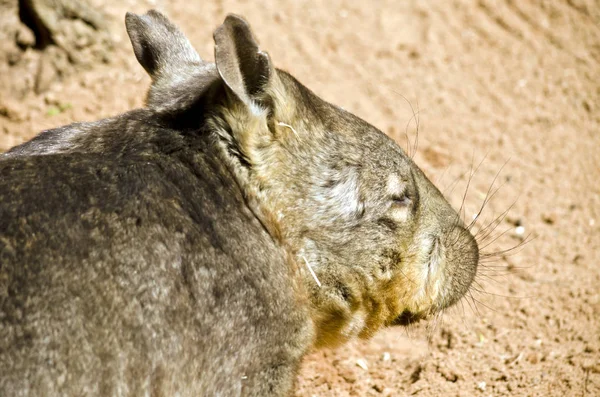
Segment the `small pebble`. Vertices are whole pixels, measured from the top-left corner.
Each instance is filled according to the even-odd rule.
[[[366,361],[363,359],[358,359],[356,363],[357,365],[358,366],[365,370],[368,370],[368,367]]]
[[[484,381],[477,383],[477,389],[482,390],[480,391],[485,391],[487,385],[485,381]]]

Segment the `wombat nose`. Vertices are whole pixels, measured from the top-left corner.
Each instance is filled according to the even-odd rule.
[[[469,289],[476,275],[479,259],[479,248],[475,239],[469,231],[463,226],[456,225],[446,236],[443,241],[446,252],[446,267],[445,271],[448,282],[445,287],[444,300],[442,308],[451,306],[463,297]]]

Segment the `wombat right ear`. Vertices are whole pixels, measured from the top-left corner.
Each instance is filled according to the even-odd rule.
[[[272,66],[268,54],[260,50],[246,21],[236,15],[230,14],[226,18],[223,24],[214,32],[215,48],[215,61],[218,72],[225,84],[233,94],[247,106],[252,107],[253,100],[257,100],[268,84],[273,73]]]
[[[150,10],[146,15],[138,15],[128,12],[125,19],[127,32],[129,36],[137,59],[154,81],[158,79],[170,79],[203,62],[189,41],[177,27],[169,21],[167,17],[155,10]]]

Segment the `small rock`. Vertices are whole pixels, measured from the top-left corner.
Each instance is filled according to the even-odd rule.
[[[347,383],[355,383],[357,379],[357,376],[354,370],[349,368],[341,368],[338,373]]]
[[[600,373],[600,361],[595,361],[591,359],[587,359],[583,361],[582,365],[581,365],[583,370],[587,372],[588,371],[596,374]]]
[[[536,352],[532,352],[527,355],[527,361],[533,364],[537,364],[540,360],[540,355]]]
[[[356,362],[357,366],[361,367],[364,370],[368,370],[368,367],[366,361],[363,359],[358,359]]]
[[[481,381],[483,382],[478,382],[477,385],[477,389],[481,391],[485,391],[487,385],[485,381]]]
[[[384,390],[384,386],[380,383],[378,381],[373,384],[372,388],[379,393],[382,393]]]
[[[454,371],[448,368],[444,367],[439,367],[438,370],[438,374],[439,372],[442,376],[444,378],[449,382],[455,383],[459,378],[460,380],[460,375]]]
[[[33,47],[36,43],[35,35],[33,33],[30,29],[21,24],[16,33],[16,42],[18,46],[22,48]]]
[[[556,223],[556,214],[552,213],[542,214],[542,221],[547,224],[552,225]]]
[[[523,226],[523,222],[522,219],[518,218],[510,217],[512,216],[508,216],[504,219],[506,219],[506,222],[516,227]]]
[[[40,61],[38,72],[35,79],[35,92],[39,94],[48,90],[50,86],[58,77],[57,72],[54,66],[48,56],[41,56]]]
[[[49,92],[44,95],[44,102],[48,105],[55,105],[55,106],[59,104],[59,102],[57,99],[55,94],[51,92]]]
[[[24,115],[19,111],[19,106],[17,103],[13,103],[6,101],[2,101],[4,102],[0,102],[0,117],[4,117],[10,120],[15,121],[21,121],[24,119]]]

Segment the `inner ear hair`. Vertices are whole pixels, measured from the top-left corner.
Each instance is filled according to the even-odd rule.
[[[258,99],[269,83],[273,74],[273,68],[268,54],[260,50],[247,22],[237,15],[229,14],[223,24],[214,32],[216,67],[221,78],[230,91],[247,106],[252,106],[253,102]]]

